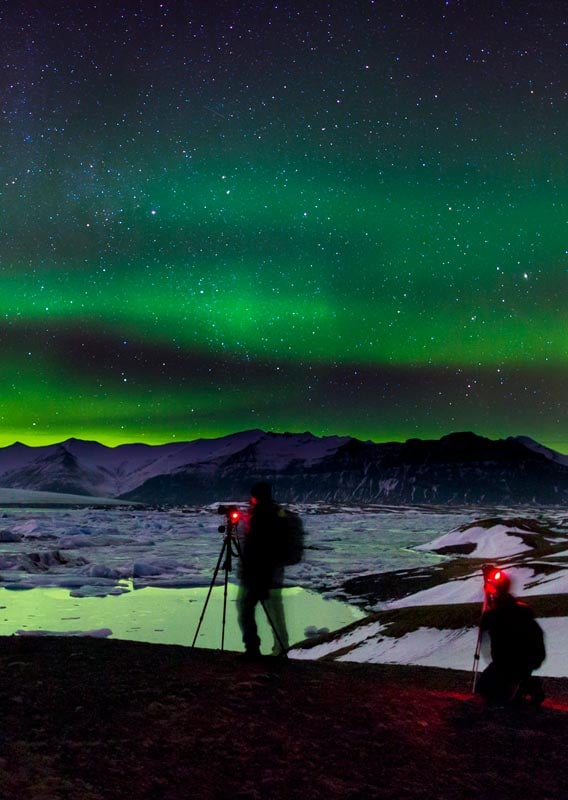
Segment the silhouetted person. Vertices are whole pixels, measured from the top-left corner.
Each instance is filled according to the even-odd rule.
[[[278,537],[279,531],[279,506],[274,503],[270,483],[258,482],[251,488],[251,503],[249,525],[242,547],[240,563],[240,587],[237,601],[239,621],[247,656],[254,657],[260,655],[260,640],[257,629],[255,614],[257,605],[263,602],[273,628],[274,639],[273,654],[277,655],[285,653],[289,645],[282,600],[282,589],[284,569]]]
[[[492,661],[479,677],[475,691],[494,704],[518,703],[526,696],[536,705],[540,705],[545,697],[539,677],[532,676],[532,672],[540,667],[546,656],[542,630],[534,618],[533,613],[528,605],[516,599],[510,592],[510,580],[503,572],[497,571],[498,580],[495,580],[489,596],[491,607],[483,613],[481,620],[481,631],[489,634]]]

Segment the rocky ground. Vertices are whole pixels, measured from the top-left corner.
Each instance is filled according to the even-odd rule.
[[[450,670],[264,659],[250,663],[233,654],[89,638],[6,638],[0,641],[2,727],[0,731],[0,797],[25,800],[206,799],[367,800],[380,799],[493,800],[568,797],[568,680],[547,680],[548,699],[541,710],[488,709],[469,693],[471,675]]]

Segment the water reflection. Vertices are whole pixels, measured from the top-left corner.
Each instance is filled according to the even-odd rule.
[[[94,631],[107,628],[112,630],[112,638],[188,646],[192,643],[208,590],[204,587],[173,589],[148,587],[116,596],[74,598],[66,588],[38,588],[15,592],[0,587],[0,635],[12,635],[18,632],[51,632],[62,633]],[[338,601],[325,599],[320,594],[297,587],[282,589],[286,613],[286,624],[291,644],[306,639],[306,629],[323,629],[336,630],[365,616],[360,609]],[[224,587],[220,586],[213,589],[195,646],[217,649],[221,647]],[[236,604],[238,589],[237,585],[229,584],[224,646],[225,650],[243,650],[237,618]],[[272,649],[272,632],[262,610],[258,610],[258,623],[262,652],[270,653]]]

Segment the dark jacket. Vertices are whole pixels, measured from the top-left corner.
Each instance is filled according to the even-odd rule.
[[[495,606],[483,613],[481,624],[481,629],[488,632],[490,638],[492,659],[496,668],[521,676],[527,674],[540,666],[545,656],[542,632],[529,606],[507,593],[494,599]]]
[[[258,503],[253,509],[250,518],[248,531],[245,537],[242,549],[240,569],[240,578],[243,585],[263,598],[267,596],[270,589],[281,580],[282,568],[278,544],[278,506],[273,503]]]

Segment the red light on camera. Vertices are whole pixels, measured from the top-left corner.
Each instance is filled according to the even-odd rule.
[[[232,510],[230,514],[230,521],[234,524],[235,524],[239,521],[240,517],[240,512],[236,510]]]

